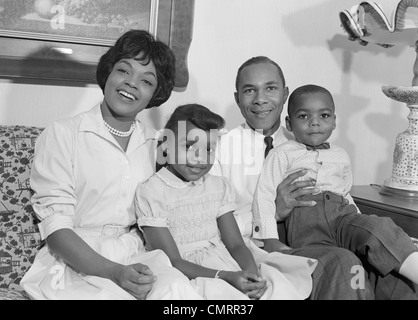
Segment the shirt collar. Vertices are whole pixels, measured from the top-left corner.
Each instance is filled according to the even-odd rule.
[[[264,140],[264,136],[265,137],[262,132],[262,130],[256,130],[252,129],[246,122],[242,124],[242,127],[245,131],[250,132],[257,137]],[[284,136],[284,130],[282,126],[281,126],[270,136],[273,138],[273,142],[278,138]]]
[[[301,148],[309,151],[309,149],[307,149],[307,145],[301,142],[296,139],[294,141],[296,145],[297,145]],[[332,148],[332,144],[327,140],[328,141],[324,141],[321,145],[326,143],[329,144],[329,149]],[[326,150],[325,148],[320,148],[316,149],[316,151],[325,149]],[[315,148],[314,146],[313,148]]]
[[[167,185],[173,188],[178,189],[182,189],[188,187],[199,185],[201,185],[203,182],[204,177],[203,177],[196,181],[192,181],[186,182],[182,180],[176,176],[165,167],[161,168],[156,174],[158,178],[164,182]]]

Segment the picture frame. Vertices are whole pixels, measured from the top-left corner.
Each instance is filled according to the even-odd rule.
[[[96,84],[96,67],[100,58],[122,33],[131,29],[146,29],[157,38],[169,45],[176,55],[176,73],[175,86],[177,90],[184,90],[187,86],[189,78],[187,64],[187,55],[192,39],[194,0],[32,0],[3,0],[0,4],[0,77],[23,82],[42,80],[58,85],[62,81],[75,85]]]

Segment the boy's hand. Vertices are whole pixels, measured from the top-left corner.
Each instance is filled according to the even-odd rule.
[[[276,192],[276,220],[283,220],[288,217],[293,208],[297,207],[306,206],[313,206],[317,203],[314,201],[301,201],[297,200],[298,197],[319,192],[319,190],[315,187],[316,181],[312,180],[303,181],[299,181],[295,182],[296,179],[306,174],[306,170],[300,170],[291,174],[278,185]]]

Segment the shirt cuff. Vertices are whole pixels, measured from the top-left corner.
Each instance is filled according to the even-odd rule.
[[[277,227],[277,223],[274,217],[271,218],[273,219],[268,219],[268,221],[262,221],[258,219],[257,218],[254,222],[253,230],[253,234],[252,237],[255,239],[279,239],[278,231]]]
[[[39,221],[38,226],[40,233],[42,241],[43,240],[45,239],[54,232],[61,229],[69,229],[73,230],[73,220],[71,216],[69,216],[58,214],[53,214],[45,218],[40,222]]]

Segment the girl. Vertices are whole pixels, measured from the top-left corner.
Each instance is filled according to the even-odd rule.
[[[208,299],[305,299],[310,295],[312,283],[311,274],[317,262],[305,258],[289,256],[279,253],[268,254],[255,246],[248,248],[245,244],[233,215],[235,206],[233,193],[226,179],[208,174],[214,160],[214,154],[220,129],[224,126],[224,119],[201,105],[191,104],[178,107],[168,121],[163,135],[164,141],[161,146],[165,153],[162,159],[167,162],[158,172],[138,187],[135,201],[138,218],[138,225],[142,228],[148,245],[153,249],[161,249],[169,256],[171,263],[188,277],[201,295]]]
[[[154,130],[145,127],[138,119],[138,114],[146,108],[158,107],[170,97],[174,84],[174,55],[168,46],[156,40],[146,31],[132,30],[121,36],[100,60],[97,69],[97,81],[104,94],[103,102],[88,111],[71,118],[57,121],[44,130],[37,141],[30,182],[34,192],[32,199],[33,207],[40,221],[39,229],[47,244],[40,250],[31,268],[20,282],[32,299],[200,299],[186,277],[170,265],[168,257],[161,251],[147,253],[137,232],[131,227],[136,222],[133,203],[136,185],[154,173],[154,158],[156,143]]]

